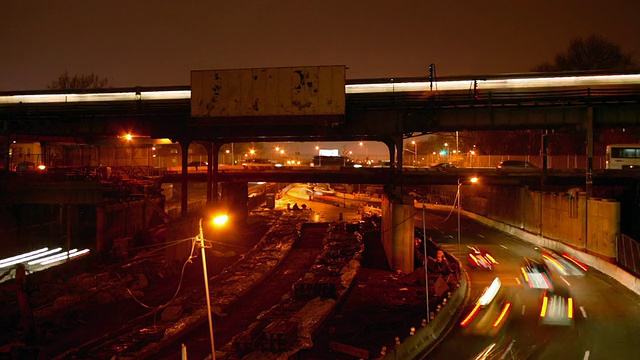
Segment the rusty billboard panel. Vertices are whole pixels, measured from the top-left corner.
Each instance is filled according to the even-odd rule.
[[[308,67],[295,67],[219,70],[200,70],[191,72],[191,117],[234,117],[300,115],[345,115],[345,66],[310,66]]]

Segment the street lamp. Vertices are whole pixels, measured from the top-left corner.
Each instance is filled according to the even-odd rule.
[[[464,181],[468,181],[473,184],[479,180],[476,176],[471,178],[459,178],[457,182],[457,192],[456,196],[457,202],[457,221],[458,229],[457,244],[458,260],[461,261],[460,243],[461,231],[460,219],[461,197],[461,186]]]
[[[444,143],[445,149],[446,147],[447,162],[450,162],[450,153],[448,147],[448,143]]]
[[[205,248],[203,231],[202,224],[202,218],[200,218],[199,223],[199,233],[196,239],[201,249],[202,261],[204,277],[205,291],[207,306],[207,310],[209,327],[211,348],[212,358],[214,360],[216,359],[214,342],[213,319],[208,281]],[[221,226],[225,224],[228,220],[228,216],[226,215],[219,215],[213,218],[212,223],[216,226]]]
[[[412,139],[411,144],[414,145],[414,167],[417,163],[417,145],[415,141],[413,140]]]
[[[428,287],[429,289],[428,278],[428,273],[427,266],[428,260],[426,242],[426,197],[422,197],[422,206],[423,238],[424,264],[425,276],[425,283],[426,305],[426,320],[428,324],[430,320],[429,301],[429,294]]]

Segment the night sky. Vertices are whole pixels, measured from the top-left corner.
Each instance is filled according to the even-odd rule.
[[[0,91],[31,90],[42,89],[66,69],[71,74],[95,73],[109,79],[113,87],[172,85],[188,85],[190,71],[196,69],[323,65],[348,65],[347,78],[424,76],[430,63],[436,63],[439,76],[454,75],[525,72],[542,62],[552,60],[554,54],[565,49],[570,38],[595,33],[621,45],[625,51],[640,56],[640,2],[632,0],[482,0],[393,1],[385,0],[347,1],[254,0],[250,1],[186,1],[174,2],[155,0],[57,1],[6,0],[0,6]]]
[[[438,76],[527,72],[566,48],[570,38],[595,33],[621,45],[624,51],[633,53],[637,62],[640,58],[640,1],[630,0],[445,0],[393,1],[387,0],[343,1],[325,0],[182,1],[174,2],[155,0],[57,1],[6,0],[0,4],[0,91],[41,90],[66,70],[72,75],[93,73],[108,78],[112,87],[189,85],[191,70],[289,66],[348,65],[347,77],[352,79],[383,77],[426,76],[429,63],[436,63]]]

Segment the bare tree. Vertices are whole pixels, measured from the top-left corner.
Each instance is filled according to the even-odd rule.
[[[70,89],[77,90],[96,89],[100,89],[109,87],[109,82],[107,78],[102,78],[93,73],[86,75],[75,75],[71,77],[66,70],[64,73],[60,75],[57,79],[51,82],[48,86],[49,89]]]
[[[631,70],[635,65],[632,55],[623,52],[620,46],[600,36],[594,34],[584,38],[572,38],[566,51],[556,55],[553,63],[543,63],[534,68],[534,71],[564,71],[587,70]]]

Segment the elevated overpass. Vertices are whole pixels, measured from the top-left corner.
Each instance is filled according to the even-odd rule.
[[[190,86],[108,89],[87,91],[45,91],[0,93],[0,134],[4,139],[4,154],[8,154],[11,140],[20,138],[43,141],[67,138],[77,142],[89,144],[99,138],[123,136],[128,133],[141,137],[166,138],[179,142],[182,148],[182,184],[186,185],[189,179],[187,164],[188,145],[195,141],[203,142],[208,151],[207,186],[207,201],[215,200],[213,195],[219,181],[235,177],[235,181],[254,180],[284,180],[356,183],[385,183],[394,186],[433,182],[454,183],[460,177],[470,175],[466,172],[438,175],[416,173],[394,169],[393,164],[402,164],[404,138],[418,134],[455,130],[486,130],[584,128],[589,152],[585,172],[562,176],[548,173],[544,156],[542,174],[482,174],[490,181],[507,184],[537,183],[554,179],[586,185],[588,195],[595,179],[601,176],[592,171],[593,128],[621,127],[640,124],[640,74],[584,73],[534,74],[455,77],[434,79],[416,78],[352,80],[344,85],[345,107],[342,115],[221,116],[192,117],[192,92]],[[228,174],[218,171],[218,150],[224,143],[259,141],[350,141],[354,140],[382,141],[388,146],[392,166],[389,171],[375,170],[308,173],[251,173]],[[182,186],[182,201],[186,203],[188,186]]]
[[[528,186],[532,188],[538,188],[541,183],[541,170],[534,171],[501,171],[491,168],[464,168],[450,169],[446,171],[436,171],[426,168],[405,170],[400,174],[388,168],[353,168],[343,167],[339,169],[327,169],[317,168],[313,169],[292,167],[288,169],[260,170],[220,170],[218,174],[218,180],[222,182],[237,182],[241,183],[254,182],[316,183],[365,184],[396,184],[409,186],[432,185],[456,185],[459,178],[481,177],[483,184],[501,186]],[[632,172],[621,170],[599,170],[594,172],[593,182],[597,186],[622,186],[640,180],[640,172]],[[555,169],[548,171],[545,177],[545,185],[576,185],[584,182],[585,176],[585,170],[559,170]],[[196,172],[187,174],[189,182],[207,182],[207,172]],[[162,175],[165,182],[181,182],[184,176],[179,173],[167,173]]]
[[[341,117],[321,117],[290,116],[191,118],[191,91],[189,86],[175,86],[155,88],[142,87],[94,90],[89,92],[43,91],[0,93],[0,120],[3,124],[2,135],[66,136],[85,139],[122,136],[126,131],[144,137],[221,142],[305,140],[356,140],[369,139],[389,142],[395,136],[442,131],[534,128],[547,129],[569,126],[583,126],[590,117],[595,127],[619,127],[640,123],[640,74],[575,74],[563,75],[526,74],[470,77],[466,79],[444,78],[431,82],[424,78],[352,80],[345,85],[346,103],[345,115]]]
[[[89,144],[98,138],[122,136],[128,132],[140,137],[167,138],[180,143],[183,151],[183,184],[187,181],[186,155],[189,144],[195,141],[205,142],[208,152],[208,188],[215,188],[224,175],[218,172],[218,150],[223,143],[258,141],[343,141],[364,140],[381,141],[387,145],[392,163],[402,164],[404,138],[418,134],[454,130],[502,130],[532,128],[549,129],[568,127],[585,129],[589,152],[584,183],[589,194],[593,181],[592,160],[593,128],[598,127],[619,127],[640,124],[640,74],[583,73],[532,74],[455,77],[434,79],[416,78],[350,80],[344,86],[345,106],[344,115],[316,116],[294,115],[274,116],[193,117],[190,86],[151,88],[142,87],[85,91],[45,91],[0,93],[0,127],[6,154],[12,140],[19,137],[40,141],[66,139]],[[341,182],[365,183],[377,178],[396,184],[422,178],[410,175],[406,179],[385,173],[342,173],[312,176],[320,181],[341,178]],[[210,190],[206,199],[212,201],[214,192]],[[303,175],[287,175],[287,177],[305,179]],[[546,177],[546,163],[543,158],[543,177]],[[264,180],[271,174],[259,174]]]

